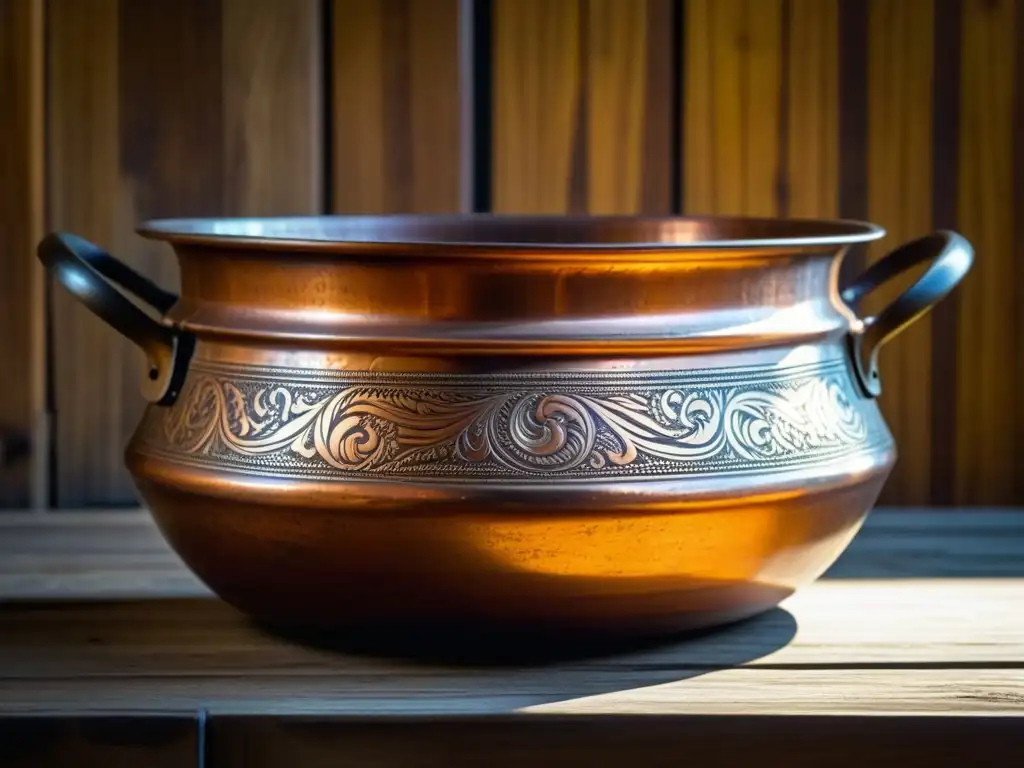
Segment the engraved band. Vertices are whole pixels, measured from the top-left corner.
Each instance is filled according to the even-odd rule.
[[[150,407],[135,439],[141,453],[192,465],[278,477],[329,479],[403,478],[428,481],[478,480],[631,479],[766,472],[809,466],[875,450],[892,442],[875,405],[856,394],[847,363],[835,361],[785,368],[773,367],[673,372],[581,372],[501,374],[412,374],[300,370],[196,362],[174,408]]]

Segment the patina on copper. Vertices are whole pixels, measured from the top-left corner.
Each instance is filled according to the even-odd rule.
[[[959,235],[942,231],[901,247],[841,292],[836,276],[847,247],[881,237],[877,227],[854,222],[716,218],[459,216],[153,221],[141,233],[171,243],[181,265],[181,298],[148,282],[96,247],[69,235],[50,235],[39,255],[65,287],[146,351],[145,392],[151,403],[125,454],[141,495],[176,552],[223,598],[257,617],[333,627],[382,622],[475,622],[478,626],[630,634],[703,627],[762,612],[821,574],[853,538],[893,466],[896,451],[877,406],[877,348],[950,291],[969,269],[973,251]],[[904,294],[873,318],[857,316],[865,295],[925,262],[930,266]],[[136,295],[155,317],[128,301],[115,284]]]

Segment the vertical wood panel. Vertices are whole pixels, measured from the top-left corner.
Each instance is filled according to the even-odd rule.
[[[789,0],[787,60],[786,159],[786,215],[797,217],[834,217],[838,215],[839,67],[839,0]]]
[[[934,15],[933,0],[906,0],[895,4],[886,0],[872,0],[869,9],[868,117],[868,218],[886,228],[889,236],[869,249],[868,261],[877,260],[898,244],[927,233],[932,227],[932,96]],[[898,464],[885,489],[883,499],[917,505],[929,503],[931,486],[931,317],[926,315],[883,349],[880,360],[882,387],[881,407],[899,446],[903,447]],[[872,312],[897,296],[895,290],[884,290],[867,305]]]
[[[40,484],[33,476],[43,474],[47,449],[44,430],[38,427],[44,423],[43,383],[41,379],[42,317],[44,301],[40,271],[33,253],[43,228],[43,134],[42,0],[1,0],[0,5],[0,101],[6,113],[0,119],[0,311],[0,440],[5,444],[0,459],[0,508],[23,507],[40,500]]]
[[[684,28],[686,57],[683,90],[684,172],[683,197],[686,214],[724,214],[777,215],[779,204],[782,73],[783,0],[690,0],[686,5]]]
[[[333,0],[333,210],[348,213],[454,212],[460,209],[459,0]]]
[[[132,211],[122,211],[125,195],[118,169],[119,121],[117,91],[117,0],[99,0],[85,5],[69,0],[52,0],[48,10],[49,228],[71,231],[100,243],[133,265],[141,266],[126,249]],[[52,371],[55,403],[54,446],[56,457],[57,502],[72,506],[93,501],[124,501],[132,497],[129,481],[118,465],[118,447],[129,432],[122,413],[138,414],[138,396],[125,398],[121,371],[126,362],[142,366],[131,345],[74,302],[60,287],[52,291]]]
[[[959,224],[962,232],[975,246],[977,257],[974,269],[962,289],[959,304],[959,332],[955,342],[958,346],[957,479],[956,502],[968,504],[1005,504],[1023,501],[1015,496],[1015,477],[1021,470],[1021,456],[1015,454],[1014,413],[1019,404],[1024,381],[1016,380],[1015,361],[1023,354],[1016,306],[1024,297],[1015,294],[1015,271],[1021,269],[1021,259],[1015,258],[1014,183],[1014,113],[1015,45],[1019,45],[1018,18],[1013,0],[963,0],[960,140]]]
[[[671,209],[671,136],[672,112],[671,4],[663,0],[624,3],[613,0],[496,0],[494,11],[494,209],[499,212],[540,213],[590,212],[595,213],[666,212]]]
[[[838,208],[839,0],[688,0],[684,22],[685,52],[683,99],[683,210],[689,214],[834,216]]]
[[[317,2],[309,0],[293,3],[288,0],[222,0],[222,67],[224,111],[224,144],[223,167],[225,211],[248,215],[282,215],[319,213],[322,208],[323,176],[321,171],[323,159],[322,90],[320,40],[322,32]]]
[[[867,90],[868,8],[864,0],[838,0],[839,28],[839,169],[838,214],[845,218],[863,220],[867,218]],[[864,269],[864,247],[858,246],[849,250],[843,260],[839,277],[842,285],[847,285]]]
[[[569,211],[573,170],[573,155],[581,102],[580,43],[581,1],[573,0],[552,3],[547,0],[494,0],[494,142],[493,205],[495,211],[523,213],[563,213]]]
[[[177,284],[177,268],[169,248],[137,238],[132,232],[137,221],[151,217],[318,212],[321,184],[316,141],[319,48],[316,0],[209,3],[195,0],[168,5],[154,0],[52,1],[49,8],[50,227],[81,233],[171,288]],[[58,289],[53,302],[54,369],[58,500],[62,506],[133,503],[136,497],[122,461],[123,447],[144,406],[139,392],[142,355]]]

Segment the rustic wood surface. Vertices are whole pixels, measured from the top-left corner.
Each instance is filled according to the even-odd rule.
[[[170,289],[177,287],[177,268],[169,248],[137,238],[133,229],[140,220],[154,217],[320,213],[322,174],[320,151],[318,3],[313,0],[185,1],[178,3],[56,0],[48,8],[49,227],[74,232],[97,242]],[[53,291],[52,337],[57,503],[64,507],[135,503],[136,494],[123,464],[123,446],[141,415],[141,353],[61,290]]]
[[[752,759],[785,765],[1001,765],[1024,746],[1024,544],[1024,511],[933,512],[918,511],[875,513],[830,574],[761,617],[699,636],[557,660],[532,658],[483,664],[443,655],[428,660],[370,653],[357,643],[307,644],[266,630],[210,596],[173,557],[144,513],[78,513],[0,518],[0,737],[6,766],[68,764],[185,766],[472,765],[677,765],[681,755],[702,765],[737,765]]]
[[[1024,512],[926,513],[876,514],[830,574],[761,617],[704,636],[560,661],[506,659],[501,665],[469,665],[436,655],[428,661],[376,656],[354,639],[333,646],[301,644],[254,624],[177,571],[152,526],[111,516],[86,522],[51,523],[48,531],[26,517],[0,524],[0,713],[205,711],[210,714],[423,715],[530,713],[562,714],[791,715],[1024,715],[1024,544]],[[61,551],[77,552],[60,574]],[[109,588],[123,578],[123,589]]]
[[[41,377],[45,304],[41,271],[34,256],[34,247],[43,234],[44,195],[43,188],[43,0],[5,0],[0,3],[0,105],[4,105],[0,123],[0,313],[0,399],[0,509],[45,505],[44,486],[33,477],[41,474],[46,453],[44,415],[44,383]]]

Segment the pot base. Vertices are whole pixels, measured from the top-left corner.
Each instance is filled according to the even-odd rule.
[[[772,500],[697,503],[691,500],[657,510],[563,510],[540,499],[523,509],[467,508],[456,499],[388,509],[387,505],[344,507],[344,492],[336,508],[326,508],[214,498],[138,477],[137,484],[161,530],[179,555],[216,594],[246,613],[268,623],[347,634],[439,633],[469,627],[478,632],[584,636],[592,638],[640,638],[702,629],[742,619],[770,609],[830,566],[855,534],[889,473],[886,466],[848,486]]]

